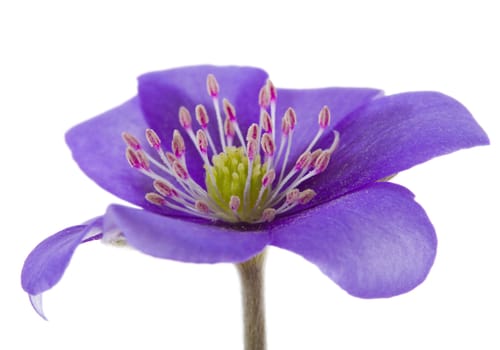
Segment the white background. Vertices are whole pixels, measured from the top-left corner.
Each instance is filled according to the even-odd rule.
[[[23,259],[39,241],[59,230],[102,213],[116,198],[97,187],[79,171],[64,143],[63,133],[71,126],[115,106],[135,93],[137,75],[147,71],[201,63],[252,65],[265,68],[279,87],[364,86],[383,88],[388,94],[413,90],[439,90],[456,98],[467,106],[492,139],[492,146],[472,149],[433,160],[399,175],[395,181],[409,187],[426,209],[438,232],[439,244],[437,260],[426,282],[409,294],[385,300],[364,300],[350,297],[313,266],[294,254],[270,248],[267,264],[266,295],[270,349],[500,349],[499,222],[498,150],[500,98],[499,12],[492,1],[260,1],[18,1],[0,3],[0,140],[1,144],[0,349],[241,349],[242,337],[238,278],[232,265],[194,265],[154,259],[128,249],[117,249],[96,243],[79,248],[61,283],[45,295],[45,307],[49,322],[42,321],[32,310],[19,282]]]

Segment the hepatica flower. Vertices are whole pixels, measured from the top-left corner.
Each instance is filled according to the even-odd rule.
[[[289,250],[311,262],[348,293],[361,298],[389,297],[410,291],[425,279],[433,263],[436,252],[436,236],[432,224],[412,193],[403,187],[383,180],[397,173],[437,156],[458,150],[488,143],[487,136],[465,108],[452,98],[436,92],[416,92],[385,96],[379,90],[359,88],[329,88],[302,90],[276,88],[260,68],[197,66],[149,73],[139,77],[138,95],[120,106],[71,129],[65,136],[75,160],[86,174],[105,189],[141,208],[111,205],[103,215],[84,224],[65,229],[40,243],[27,258],[22,273],[22,284],[36,310],[42,315],[41,295],[60,280],[75,250],[81,243],[96,240],[127,244],[140,251],[155,257],[195,263],[235,263],[244,277],[261,270],[263,250],[270,245]],[[260,279],[242,277],[244,290],[260,287]],[[248,298],[256,298],[257,292],[248,292]]]

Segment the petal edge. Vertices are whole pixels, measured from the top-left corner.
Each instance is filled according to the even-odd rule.
[[[358,192],[355,192],[297,215],[285,218],[282,224],[273,230],[273,245],[295,252],[319,267],[323,272],[351,295],[363,298],[373,298],[390,297],[407,292],[419,285],[426,277],[434,261],[437,243],[434,229],[423,209],[413,199],[413,194],[402,186],[388,183],[377,183]]]

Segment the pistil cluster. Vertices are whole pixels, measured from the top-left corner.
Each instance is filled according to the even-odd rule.
[[[178,129],[174,129],[170,150],[166,150],[156,132],[150,128],[144,132],[150,149],[146,150],[132,134],[123,131],[122,137],[126,144],[126,158],[131,166],[152,179],[155,192],[146,193],[145,198],[151,203],[187,213],[197,217],[234,223],[238,222],[259,223],[271,221],[278,215],[288,211],[296,206],[308,203],[317,194],[311,189],[298,189],[303,182],[323,172],[328,166],[331,155],[339,144],[339,133],[333,130],[331,147],[324,149],[312,149],[329,125],[331,117],[330,111],[326,105],[319,111],[317,132],[301,155],[292,163],[290,156],[294,131],[297,124],[297,117],[293,108],[288,108],[281,119],[281,127],[277,130],[276,117],[277,90],[269,79],[260,90],[257,102],[261,108],[259,122],[251,124],[244,136],[238,124],[235,107],[225,97],[221,102],[219,86],[215,77],[209,73],[206,81],[207,91],[212,100],[219,135],[211,135],[208,128],[210,119],[206,107],[199,103],[194,111],[199,128],[195,131],[190,110],[183,106],[178,110],[180,125],[196,149],[205,170],[205,182],[203,186],[191,178],[185,159],[186,147],[184,138]],[[277,131],[281,133],[277,147]],[[213,137],[218,137],[219,145],[214,142]]]

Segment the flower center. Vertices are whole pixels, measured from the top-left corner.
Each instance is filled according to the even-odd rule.
[[[165,151],[157,134],[151,129],[146,129],[146,138],[151,148],[156,152],[155,156],[144,150],[137,138],[125,131],[122,136],[127,146],[126,157],[131,166],[152,179],[155,192],[146,193],[145,198],[151,203],[211,220],[256,223],[271,221],[277,216],[288,211],[296,206],[308,203],[316,194],[312,189],[298,189],[303,182],[322,172],[327,168],[331,155],[338,146],[339,136],[338,131],[333,131],[333,141],[328,149],[311,150],[330,124],[330,110],[325,106],[320,110],[318,118],[319,129],[306,148],[293,164],[289,161],[294,131],[298,119],[293,108],[288,108],[281,120],[281,134],[279,147],[276,148],[277,132],[275,128],[277,92],[270,80],[261,88],[258,98],[260,109],[260,122],[251,124],[247,131],[245,140],[237,122],[236,110],[228,100],[223,99],[222,106],[225,116],[224,121],[222,117],[218,83],[213,75],[207,75],[207,90],[212,100],[218,127],[219,145],[217,146],[208,130],[209,116],[205,107],[201,104],[196,106],[195,111],[196,119],[200,128],[194,133],[191,115],[187,107],[181,106],[179,110],[179,120],[182,127],[193,143],[204,165],[205,173],[205,189],[192,179],[186,164],[184,138],[178,130],[174,130],[171,145],[171,151]],[[240,146],[233,146],[236,141]]]
[[[261,218],[263,209],[260,204],[266,200],[268,191],[264,189],[261,195],[260,191],[262,188],[262,179],[266,171],[266,164],[262,165],[258,154],[251,162],[248,158],[243,147],[226,147],[226,151],[212,157],[213,166],[206,166],[206,174],[205,183],[209,197],[213,199],[219,207],[229,215],[237,215],[241,221],[250,222],[256,221]]]

